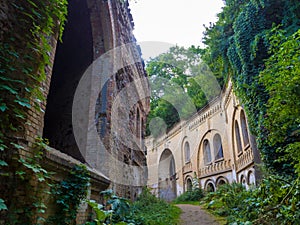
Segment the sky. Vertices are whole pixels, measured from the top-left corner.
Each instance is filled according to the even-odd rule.
[[[192,45],[199,46],[203,46],[201,42],[204,30],[203,23],[208,27],[210,22],[215,22],[217,19],[216,15],[220,12],[223,5],[223,0],[130,0],[129,2],[135,26],[134,34],[142,49],[143,57],[148,57],[149,53],[151,57],[157,51],[166,51],[171,46],[176,44],[180,46],[188,47]]]

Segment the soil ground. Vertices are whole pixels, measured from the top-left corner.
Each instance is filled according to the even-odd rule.
[[[199,206],[195,205],[183,204],[179,204],[175,206],[178,206],[182,211],[182,213],[180,217],[182,225],[219,225],[223,223],[219,223],[217,218],[216,218],[212,215],[208,213]]]

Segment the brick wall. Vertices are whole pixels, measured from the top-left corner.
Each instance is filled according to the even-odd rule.
[[[23,130],[13,135],[24,148],[18,155],[25,158],[32,156],[34,143],[37,136],[50,137],[50,145],[55,148],[49,147],[41,165],[50,172],[55,172],[51,179],[57,182],[64,179],[73,166],[82,163],[87,163],[73,140],[70,146],[70,140],[63,131],[63,127],[68,128],[68,134],[72,134],[73,130],[69,127],[72,120],[70,108],[72,104],[72,95],[84,71],[88,65],[83,65],[82,70],[76,69],[77,74],[73,76],[73,71],[69,69],[69,74],[56,69],[57,59],[62,67],[75,68],[82,60],[72,61],[72,57],[85,59],[85,54],[79,55],[84,51],[91,53],[91,60],[95,60],[105,53],[123,44],[130,43],[135,40],[132,33],[133,26],[132,19],[128,9],[128,4],[121,1],[106,1],[88,0],[84,1],[74,0],[69,2],[69,20],[66,26],[66,34],[68,30],[68,25],[75,22],[83,16],[87,19],[90,27],[88,31],[91,35],[91,42],[81,46],[72,45],[72,35],[63,36],[63,44],[57,44],[57,30],[53,30],[53,36],[48,38],[52,48],[47,53],[50,57],[50,64],[45,68],[46,74],[46,80],[40,86],[47,101],[40,102],[41,110],[37,110],[33,107],[28,110]],[[111,183],[111,187],[122,196],[135,199],[140,191],[142,184],[146,184],[146,174],[145,170],[146,160],[143,149],[137,149],[134,154],[132,149],[124,144],[118,144],[118,141],[113,141],[111,114],[112,106],[121,89],[130,84],[134,79],[145,77],[144,67],[137,46],[133,44],[133,51],[136,63],[128,66],[124,71],[122,78],[116,80],[116,74],[112,74],[111,78],[107,84],[107,88],[102,94],[100,101],[104,98],[106,103],[103,111],[89,112],[93,114],[102,116],[105,128],[102,139],[109,152],[114,153],[116,158],[124,165],[136,166],[125,170],[117,165],[109,165],[97,160],[96,165],[100,168],[107,167],[108,174],[118,174],[118,176],[124,176],[128,179],[140,179],[139,186],[133,186],[116,182]],[[137,137],[142,137],[145,129],[145,125],[146,117],[149,111],[149,98],[140,100],[137,96],[141,95],[142,87],[136,87],[132,94],[138,99],[133,106],[127,105],[131,96],[122,98],[124,108],[131,107],[123,112],[131,114],[129,125],[131,133],[137,134]],[[1,27],[0,37],[2,41],[5,35],[4,31],[13,29],[17,32],[18,18],[14,17],[13,8],[6,2],[1,1],[0,23]],[[32,195],[39,185],[34,179],[33,181],[23,181],[30,183],[27,187],[20,185],[16,187],[1,184],[1,189],[10,190],[9,196],[15,198],[14,202],[26,205],[26,196]],[[99,192],[107,188],[110,182],[109,178],[95,167],[88,165],[91,175],[91,181],[90,198],[99,200]],[[77,222],[79,224],[85,221],[89,212],[86,205],[82,205],[78,215]],[[69,45],[77,50],[75,54],[71,52],[58,54],[62,45]],[[55,206],[51,200],[47,201],[47,214],[51,214]],[[26,49],[26,43],[20,43],[20,48]],[[72,14],[71,10],[77,12],[78,6],[81,11],[77,14]],[[64,96],[69,100],[60,105]],[[50,136],[45,135],[45,130],[50,127],[49,132]],[[45,112],[50,114],[50,119],[45,119]],[[137,109],[139,109],[139,122],[137,122]],[[82,29],[76,34],[85,34]],[[6,224],[5,220],[0,220],[0,224]],[[57,92],[60,85],[62,85],[61,92]],[[140,123],[139,132],[137,130],[137,123]],[[79,6],[84,3],[87,9]],[[114,61],[121,61],[115,57]],[[32,99],[31,105],[36,100]],[[65,112],[62,108],[68,108]],[[10,168],[12,172],[16,168]],[[81,29],[79,25],[76,29]],[[23,211],[18,213],[22,215]]]

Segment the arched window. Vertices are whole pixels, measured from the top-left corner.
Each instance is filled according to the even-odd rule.
[[[249,144],[249,138],[247,126],[245,115],[244,111],[241,111],[240,119],[241,123],[241,126],[243,138],[244,147],[245,146]]]
[[[223,149],[222,145],[221,136],[218,134],[216,134],[213,139],[214,150],[214,154],[215,160],[217,160],[223,158]]]
[[[246,187],[246,180],[244,176],[242,175],[240,179],[241,184],[245,187]]]
[[[248,174],[248,184],[251,185],[255,185],[255,177],[253,172],[251,170]]]
[[[238,153],[242,152],[241,138],[240,137],[239,125],[237,121],[235,121],[235,137],[237,149]]]
[[[185,160],[186,164],[188,162],[190,162],[190,147],[188,142],[185,142],[184,149],[185,156]]]
[[[212,158],[211,157],[211,152],[210,145],[208,140],[204,140],[203,146],[204,158],[204,163],[206,164],[210,163]]]
[[[190,178],[189,177],[186,181],[186,187],[187,187],[186,191],[192,191],[192,182]]]

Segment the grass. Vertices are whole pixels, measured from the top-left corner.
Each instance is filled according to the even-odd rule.
[[[139,197],[137,201],[133,203],[132,208],[132,213],[135,224],[140,225],[180,225],[180,219],[181,209],[175,206],[155,197],[155,196],[151,194],[149,190],[145,189]]]

